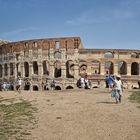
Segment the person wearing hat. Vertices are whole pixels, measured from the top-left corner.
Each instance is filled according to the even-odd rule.
[[[123,85],[121,80],[121,76],[120,75],[116,75],[116,79],[114,81],[114,85],[115,97],[116,103],[121,102],[122,94],[123,89]]]

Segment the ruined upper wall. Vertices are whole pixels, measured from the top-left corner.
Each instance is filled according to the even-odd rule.
[[[105,58],[105,55],[111,55],[113,56],[109,58],[112,59],[121,59],[125,60],[135,58],[138,60],[139,60],[140,56],[140,50],[135,50],[119,49],[79,49],[79,59],[103,59]]]
[[[75,49],[75,48],[79,49],[83,48],[83,47],[80,37],[67,37],[65,38],[56,38],[40,39],[26,40],[22,41],[14,42],[6,44],[1,45],[0,48],[0,54],[4,54],[14,52],[19,52],[23,50],[30,49],[40,49],[47,50],[51,48],[58,49],[66,48],[67,49]]]

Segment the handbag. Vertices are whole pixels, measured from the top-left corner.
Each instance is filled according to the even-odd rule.
[[[116,95],[115,91],[112,91],[111,93],[111,97],[115,97]]]

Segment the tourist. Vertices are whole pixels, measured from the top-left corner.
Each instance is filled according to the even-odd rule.
[[[84,88],[85,86],[84,78],[82,76],[80,80],[81,80],[81,87]]]
[[[18,81],[18,85],[17,88],[19,94],[21,91],[22,80],[19,78]]]
[[[89,83],[88,76],[86,74],[84,78],[85,89],[89,89]]]
[[[30,81],[27,79],[25,83],[25,88],[28,92],[30,89]]]
[[[51,81],[51,89],[54,90],[55,89],[55,85],[56,83],[54,79]]]
[[[81,79],[82,78],[78,79],[76,84],[78,88],[81,88]]]
[[[138,82],[139,90],[140,88],[140,80],[139,78]]]
[[[108,86],[110,91],[110,88],[112,90],[114,82],[114,80],[113,76],[109,75],[106,80],[107,80]]]
[[[106,87],[107,88],[109,88],[108,81],[107,82],[108,78],[108,77],[107,75],[105,79]]]
[[[46,90],[49,90],[49,87],[47,86],[49,86],[47,78],[46,81],[45,86]]]
[[[122,94],[123,90],[123,86],[120,75],[117,75],[115,80],[114,81],[114,90],[115,94],[116,104],[119,102],[121,102]]]

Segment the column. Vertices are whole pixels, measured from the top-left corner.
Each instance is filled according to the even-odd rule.
[[[114,63],[114,75],[118,75],[118,63]]]
[[[106,63],[102,62],[100,64],[100,75],[104,75],[105,73],[105,64]]]
[[[42,91],[42,79],[43,71],[43,67],[41,62],[38,62],[38,74],[39,86],[38,84],[39,88],[39,91]]]
[[[29,64],[29,78],[31,78],[30,85],[30,91],[33,91],[33,82],[32,78],[33,72],[33,66],[32,62],[30,63]]]
[[[13,70],[14,68],[13,74],[16,80],[17,76],[17,69],[16,64],[13,64]]]
[[[75,79],[79,79],[79,65],[80,64],[76,63],[74,65],[74,77]]]
[[[43,75],[43,68],[42,63],[38,63],[38,75],[41,76]]]
[[[52,60],[50,63],[50,77],[53,78],[54,78],[54,62]]]
[[[22,62],[20,66],[21,68],[21,77],[24,78],[25,76],[24,64]]]
[[[66,63],[64,61],[61,65],[61,76],[62,78],[66,78]]]
[[[131,63],[128,63],[127,66],[127,76],[131,76]]]
[[[67,49],[63,48],[61,50],[61,59],[64,60],[66,59],[66,50]]]
[[[33,64],[31,63],[29,63],[29,77],[32,77],[33,71]]]

